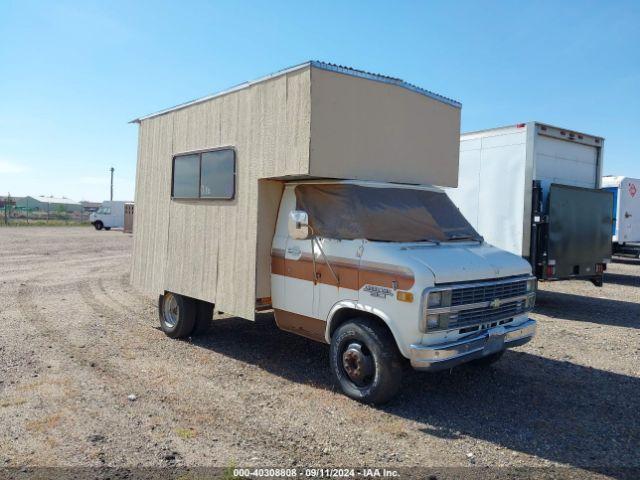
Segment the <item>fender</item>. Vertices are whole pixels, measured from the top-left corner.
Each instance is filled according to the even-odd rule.
[[[403,344],[399,340],[400,337],[395,325],[391,320],[391,318],[383,311],[379,309],[365,305],[354,300],[342,300],[333,305],[327,316],[326,323],[325,340],[329,345],[331,341],[330,335],[332,323],[336,313],[343,309],[347,308],[362,311],[376,316],[381,319],[390,330],[399,349],[403,356],[408,357],[408,352],[406,352]]]

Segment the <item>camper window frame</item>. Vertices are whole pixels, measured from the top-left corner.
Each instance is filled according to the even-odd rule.
[[[189,151],[175,154],[172,157],[171,188],[171,199],[180,200],[192,200],[205,201],[212,200],[216,201],[221,200],[234,200],[236,192],[237,166],[237,152],[234,146],[223,146],[221,147]],[[233,180],[231,196],[227,197],[222,197],[202,196],[202,158],[203,154],[219,151],[223,150],[230,150],[233,154]],[[189,155],[198,155],[198,196],[188,197],[180,197],[174,195],[175,177],[175,161],[177,157],[187,156]]]

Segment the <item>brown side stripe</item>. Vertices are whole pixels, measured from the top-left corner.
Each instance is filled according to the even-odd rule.
[[[397,288],[401,290],[411,289],[415,281],[413,273],[408,268],[404,269],[393,265],[368,262],[361,262],[359,267],[357,261],[346,258],[329,257],[329,261],[340,281],[340,286],[348,289],[359,290],[366,284],[390,288],[394,288],[393,281],[397,282]],[[313,260],[310,253],[306,253],[298,260],[286,260],[283,249],[273,249],[271,257],[271,273],[313,282]],[[324,284],[337,286],[336,282],[324,260],[316,258],[317,282]]]
[[[325,336],[326,322],[322,320],[278,309],[274,309],[274,313],[277,326],[281,329],[287,331],[301,335],[316,341],[326,343]]]

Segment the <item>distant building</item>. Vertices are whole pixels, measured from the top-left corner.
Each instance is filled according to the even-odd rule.
[[[12,197],[4,196],[0,196],[0,208],[4,209],[5,205],[11,206],[11,207],[15,206],[17,202],[23,198],[24,197],[16,197],[10,196]]]
[[[83,212],[83,207],[79,202],[63,197],[27,196],[20,198],[16,198],[16,208],[21,209],[26,209],[30,211],[52,212],[53,213],[62,210],[68,213],[79,212]]]

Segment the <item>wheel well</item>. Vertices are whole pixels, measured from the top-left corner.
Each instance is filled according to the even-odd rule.
[[[378,316],[369,312],[364,311],[352,308],[345,307],[338,310],[331,318],[330,325],[329,338],[333,337],[333,334],[341,325],[350,320],[356,318],[368,318],[388,330],[394,339],[395,338],[387,324]]]

